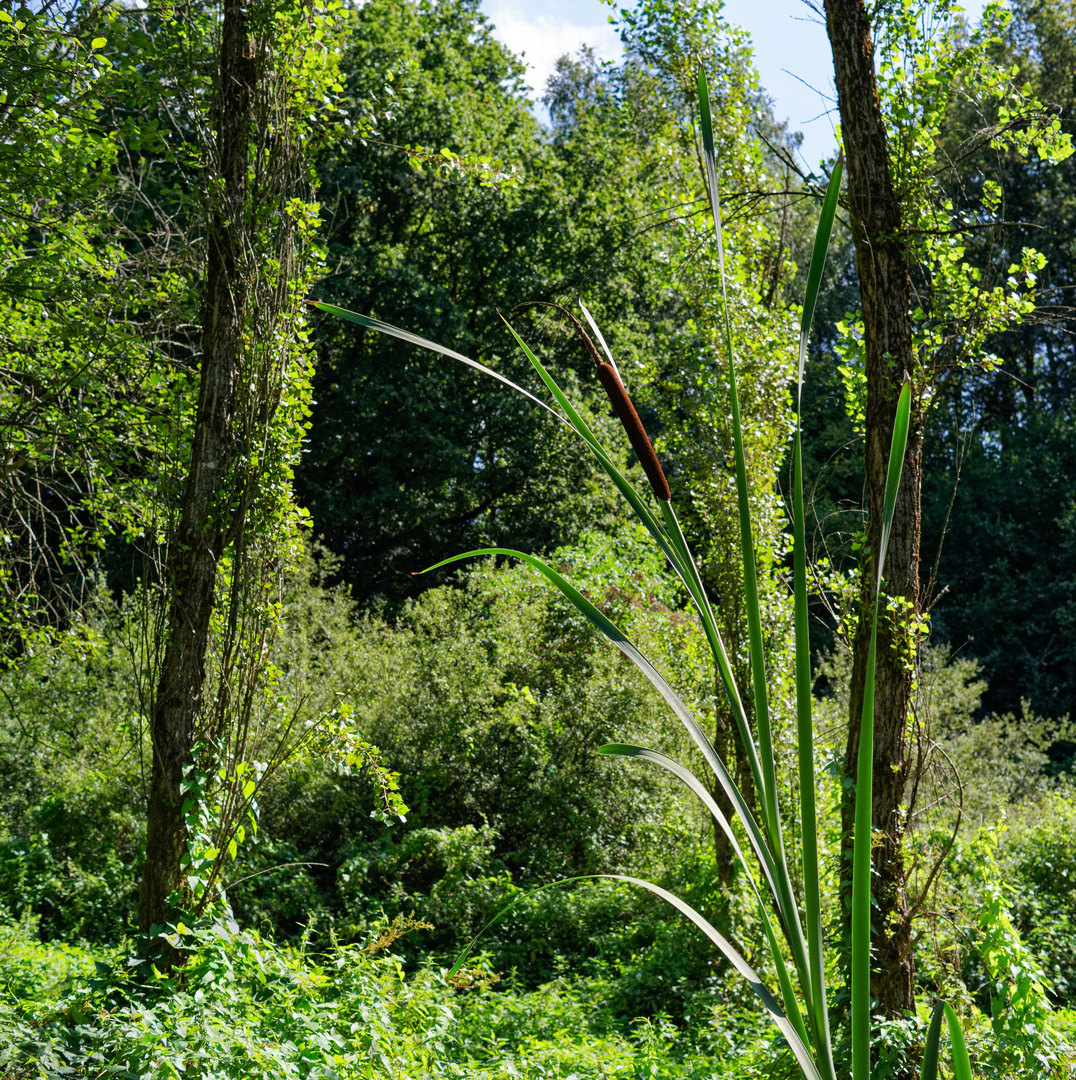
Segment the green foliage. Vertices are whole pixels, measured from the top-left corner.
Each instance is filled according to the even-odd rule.
[[[411,326],[433,327],[477,359],[515,364],[496,310],[548,295],[594,259],[585,246],[600,232],[589,222],[578,240],[558,164],[525,104],[520,63],[494,37],[475,0],[446,3],[373,1],[352,12],[346,55],[347,97],[361,114],[375,100],[384,107],[375,139],[341,141],[325,154],[320,165],[331,274],[319,289],[319,296]],[[313,433],[299,478],[302,494],[328,547],[343,558],[342,572],[360,601],[377,597],[394,604],[446,579],[444,573],[411,577],[457,548],[524,534],[545,550],[567,541],[586,528],[610,524],[611,500],[595,482],[595,470],[570,458],[567,432],[462,369],[432,365],[415,350],[339,323],[321,323]],[[406,147],[446,148],[452,155],[489,156],[497,169],[512,169],[517,182],[484,186],[468,173],[426,164]],[[482,403],[482,425],[457,407],[460,399]]]
[[[983,934],[977,949],[988,978],[983,990],[989,996],[989,1011],[1000,1053],[1005,1056],[1018,1056],[1026,1069],[1049,1068],[1056,1060],[1056,1052],[1046,1037],[1047,1016],[1050,1010],[1044,985],[1045,977],[1039,961],[1023,942],[1012,920],[1009,898],[1001,880],[991,848],[997,843],[989,831],[981,831],[971,849],[970,855],[982,890],[984,903],[978,915],[978,921]]]
[[[137,531],[150,501],[142,481],[153,459],[163,464],[171,457],[168,434],[157,421],[175,407],[174,389],[128,317],[157,291],[166,304],[172,291],[168,282],[149,272],[142,280],[129,274],[124,249],[110,220],[118,143],[105,124],[103,99],[122,82],[104,48],[112,19],[102,9],[82,11],[47,4],[34,11],[24,6],[0,19],[0,65],[6,73],[0,108],[0,347],[0,428],[3,432],[4,458],[0,479],[4,557],[0,564],[0,625],[6,658],[42,625],[55,627],[86,601],[94,556],[109,536]]]
[[[993,824],[1020,805],[1034,805],[1059,785],[1050,757],[1050,750],[1059,740],[1062,744],[1072,740],[1073,731],[1071,723],[1058,724],[1034,717],[1026,707],[1019,717],[990,715],[976,723],[965,722],[950,729],[944,738],[945,750],[950,754],[962,782],[966,818],[973,828]]]
[[[978,831],[963,847],[952,863],[954,900],[967,924],[959,929],[968,935],[958,950],[964,957],[964,968],[958,975],[981,1006],[992,1031],[993,1039],[978,1038],[972,1051],[985,1075],[1062,1075],[1072,1049],[1056,1025],[1047,993],[1050,989],[1040,956],[1026,943],[1014,918],[1016,907],[1028,891],[1028,886],[999,865],[999,855],[1007,844],[1004,830],[987,827]]]
[[[1045,967],[1045,982],[1055,999],[1071,1007],[1076,1003],[1076,959],[1072,945],[1072,928],[1076,922],[1076,802],[1070,784],[1065,793],[1054,792],[1039,800],[1021,814],[1020,827],[1010,829],[1004,836],[1005,867],[1015,887],[1011,900],[1013,917],[1027,946]]]
[[[475,826],[487,819],[498,835],[497,849],[515,872],[529,879],[634,865],[651,865],[671,848],[686,844],[695,826],[689,814],[678,820],[661,805],[670,788],[662,780],[639,786],[593,753],[594,740],[665,728],[661,703],[626,664],[596,646],[578,620],[520,568],[476,568],[466,589],[431,589],[410,606],[392,628],[370,617],[351,625],[343,596],[295,589],[297,604],[280,647],[281,688],[297,695],[311,691],[311,708],[331,706],[333,684],[352,709],[349,722],[360,736],[382,749],[386,765],[398,773],[411,824],[434,829]],[[366,780],[346,780],[319,766],[300,765],[265,792],[262,802],[265,826],[276,838],[293,840],[308,859],[337,865],[378,835],[370,828]],[[667,632],[689,649],[678,671],[686,691],[705,691],[708,676],[690,663],[697,628],[672,608],[674,589],[646,565],[607,582],[595,575],[595,596],[608,611],[621,613],[662,651]],[[630,531],[615,540],[592,537],[585,546],[560,552],[558,558],[588,577],[639,547]],[[318,656],[311,674],[300,675],[309,656]]]
[[[1071,510],[1069,477],[1076,457],[1076,430],[1069,410],[1044,403],[1030,407],[1027,417],[1001,428],[991,422],[961,455],[954,435],[948,435],[938,467],[940,486],[932,514],[935,534],[948,510],[955,465],[960,465],[960,487],[952,505],[947,536],[939,568],[939,582],[951,590],[938,605],[935,617],[937,632],[955,642],[968,641],[968,649],[980,660],[990,688],[983,701],[988,710],[1019,715],[1025,697],[1036,714],[1058,718],[1074,710],[1076,686],[1073,682],[1073,599],[1072,554],[1076,549],[1076,520]]]
[[[142,850],[144,798],[139,774],[143,729],[131,672],[130,639],[108,604],[97,604],[88,612],[93,621],[75,624],[65,636],[31,645],[18,668],[0,670],[0,774],[3,778],[0,838],[0,905],[15,917],[38,917],[42,935],[69,940],[115,941],[122,935],[134,900],[136,869]]]
[[[0,993],[5,1005],[20,1001],[54,1002],[72,990],[75,982],[85,977],[86,972],[92,968],[94,952],[87,948],[55,941],[44,943],[38,940],[32,920],[15,923],[4,920],[0,925],[0,962],[3,972],[0,982]]]
[[[387,954],[374,955],[359,947],[336,950],[317,965],[299,951],[279,949],[227,921],[178,931],[189,956],[181,981],[124,969],[124,955],[96,964],[96,976],[82,977],[74,989],[57,1002],[29,999],[5,1007],[14,1023],[0,1065],[20,1069],[19,1075],[61,1076],[74,1066],[147,1077],[196,1076],[202,1078],[308,1077],[461,1076],[446,1059],[453,1013],[450,992],[433,971],[406,980],[397,961]]]

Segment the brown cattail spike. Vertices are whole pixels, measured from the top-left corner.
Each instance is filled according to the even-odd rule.
[[[616,412],[640,461],[656,497],[663,502],[671,502],[671,492],[658,459],[634,407],[616,372],[610,364],[604,363],[598,367],[598,377]]]

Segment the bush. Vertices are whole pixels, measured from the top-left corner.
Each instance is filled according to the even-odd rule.
[[[433,971],[424,971],[407,980],[395,958],[360,948],[337,949],[319,965],[296,949],[276,947],[255,934],[239,932],[235,923],[218,921],[175,935],[188,955],[186,966],[168,979],[122,961],[98,962],[95,977],[85,978],[57,1002],[6,999],[2,1004],[15,1035],[0,1045],[0,1067],[16,1075],[53,1076],[116,1073],[145,1077],[198,1077],[207,1080],[306,1077],[460,1076],[451,1066],[453,993]]]
[[[1008,830],[1000,857],[1014,887],[1012,902],[1014,920],[1029,948],[1041,959],[1053,1001],[1076,1008],[1076,951],[1073,940],[1076,929],[1076,800],[1070,792],[1054,791],[1023,813],[1020,827]]]

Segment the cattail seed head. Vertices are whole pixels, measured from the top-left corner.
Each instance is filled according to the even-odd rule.
[[[661,501],[671,502],[671,491],[650,441],[631,401],[617,374],[610,364],[604,363],[598,367],[598,378],[626,432],[630,442],[638,457],[656,497]]]

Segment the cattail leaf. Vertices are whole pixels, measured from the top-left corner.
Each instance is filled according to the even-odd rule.
[[[890,450],[873,603],[871,632],[865,676],[859,738],[854,821],[851,956],[851,1023],[853,1080],[870,1080],[870,936],[871,894],[870,890],[873,787],[873,743],[875,674],[882,574],[895,511],[910,426],[911,384],[906,380],[899,395]]]
[[[446,975],[449,980],[458,973],[482,936],[518,904],[545,890],[563,885],[586,880],[605,880],[622,882],[640,887],[663,899],[691,921],[706,935],[750,986],[786,1040],[806,1080],[823,1080],[796,1025],[788,1018],[759,976],[729,941],[689,904],[653,883],[627,875],[615,874],[593,874],[559,879],[520,893],[494,915],[464,949]]]
[[[728,839],[731,847],[739,862],[750,875],[751,867],[728,820],[705,785],[689,770],[678,762],[659,752],[629,744],[610,743],[597,748],[599,754],[623,756],[649,761],[659,765],[675,776],[692,791],[709,812]],[[760,864],[763,876],[775,901],[779,894],[772,875],[772,862],[768,859]],[[751,879],[751,888],[758,890]]]
[[[711,112],[706,75],[700,66],[698,84],[703,152],[711,209],[718,248],[719,272],[723,301],[724,331],[732,420],[745,601],[759,757],[762,771],[759,793],[766,827],[772,849],[777,852],[784,850],[778,803],[775,762],[770,727],[761,618],[742,433],[725,274],[720,202]]]
[[[610,877],[634,884],[649,891],[667,902],[697,926],[703,932],[748,984],[784,1037],[806,1080],[823,1080],[804,1039],[756,973],[735,948],[700,914],[686,902],[653,883],[625,875],[609,875]]]
[[[801,411],[801,399],[808,339],[828,251],[833,221],[835,217],[843,168],[843,150],[836,162],[828,184],[818,225],[807,282],[801,317],[799,346],[797,393],[797,413]]]
[[[724,333],[733,435],[744,594],[757,740],[757,753],[761,774],[758,796],[769,846],[778,867],[778,881],[781,891],[780,908],[785,918],[788,941],[806,997],[810,998],[810,967],[798,908],[787,863],[776,775],[776,760],[770,721],[764,646],[746,467],[727,291],[720,204],[711,110],[705,73],[700,66],[698,84],[704,164],[718,249],[719,274],[722,294]]]
[[[815,791],[813,705],[807,581],[806,540],[800,417],[807,347],[838,200],[843,162],[843,154],[837,161],[829,181],[816,234],[801,318],[797,387],[797,412],[793,451],[793,578],[797,721],[797,751],[799,783],[804,920],[810,981],[808,1011],[820,1062],[832,1063],[832,1047],[825,982],[825,966],[818,844],[818,824]]]
[[[944,1003],[939,999],[934,1006],[928,1031],[925,1041],[920,1076],[920,1080],[937,1080],[941,1026],[944,1015]]]
[[[715,658],[726,693],[726,697],[738,730],[756,790],[762,790],[761,769],[756,746],[747,718],[723,640],[717,626],[701,576],[691,556],[672,503],[661,503],[661,509],[665,518],[666,530],[692,576],[692,595],[696,602],[711,651]]]
[[[894,518],[896,501],[899,489],[910,426],[911,412],[911,382],[906,380],[903,385],[899,397],[894,422],[884,501],[880,548],[876,573],[875,590],[880,590],[883,569]]]
[[[597,751],[602,754],[612,754],[650,761],[669,771],[690,789],[703,804],[729,840],[731,848],[746,872],[745,877],[755,897],[781,989],[785,1013],[792,1021],[806,1044],[808,1037],[783,952],[774,932],[770,917],[770,910],[754,880],[749,863],[728,820],[718,806],[710,792],[700,780],[680,763],[658,752],[628,744],[606,744]],[[761,868],[775,905],[779,901],[779,892],[772,876],[772,864],[763,862]]]
[[[950,1036],[953,1069],[956,1080],[972,1080],[972,1075],[970,1059],[965,1042],[961,1025],[955,1011],[949,1003],[944,1003],[944,1009]]]
[[[700,112],[700,126],[703,142],[703,157],[712,216],[715,224],[718,253],[718,263],[724,302],[726,307],[723,236],[721,222],[720,200],[711,108],[707,81],[704,69],[700,65],[698,76],[698,89]]]
[[[815,1045],[821,1049],[820,1060],[827,1063],[833,1060],[825,980],[825,967],[818,843],[818,823],[815,792],[815,779],[812,678],[807,583],[805,527],[802,466],[801,435],[797,418],[793,449],[793,570],[798,775],[799,779],[801,855],[804,917],[809,975],[810,1014]]]
[[[937,1080],[942,1018],[946,1019],[951,1041],[953,1070],[956,1080],[972,1080],[971,1065],[960,1022],[952,1006],[939,999],[933,1006],[931,1021],[926,1039],[920,1076],[921,1080]]]
[[[567,422],[564,417],[542,400],[504,376],[490,368],[456,351],[413,333],[361,314],[320,301],[308,301],[309,304],[317,309],[416,346],[427,349],[458,361],[490,376],[536,403],[563,422]]]

